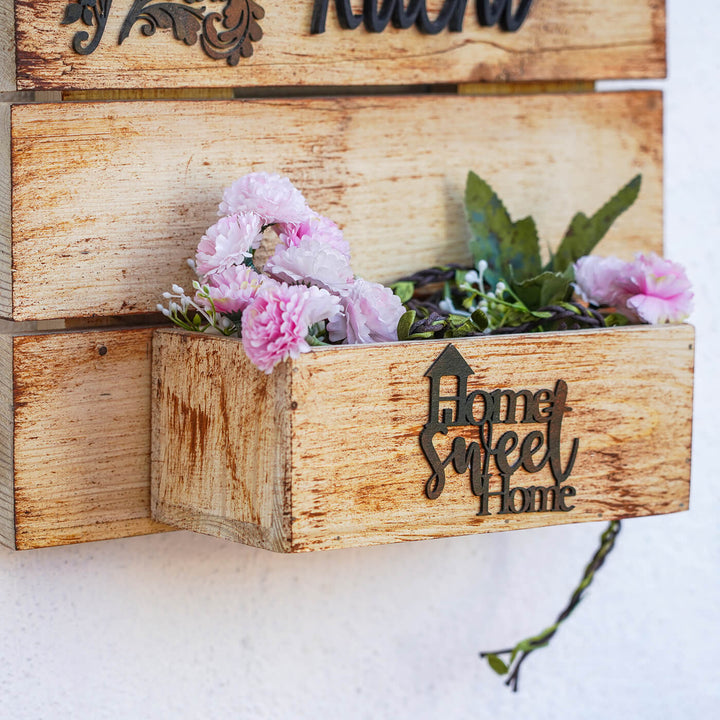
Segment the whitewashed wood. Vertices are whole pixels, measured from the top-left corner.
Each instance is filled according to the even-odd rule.
[[[12,190],[10,116],[10,105],[0,103],[0,316],[9,317],[12,313],[11,299],[12,295],[12,283],[11,266],[12,262],[11,231],[12,210],[11,206]]]
[[[515,218],[535,215],[543,241],[556,246],[576,210],[592,213],[636,173],[643,173],[643,187],[637,204],[617,222],[596,252],[630,257],[638,249],[662,251],[662,95],[653,92],[504,97],[412,96],[200,102],[71,103],[13,106],[12,319],[23,320],[153,312],[162,292],[176,282],[187,286],[192,276],[184,261],[191,256],[203,231],[216,220],[216,209],[224,187],[246,172],[262,170],[288,175],[304,193],[313,208],[339,222],[352,246],[355,273],[387,283],[403,274],[442,262],[467,261],[467,235],[462,202],[467,171],[473,169],[493,184]],[[5,245],[2,275],[9,276],[9,250]],[[6,290],[0,306],[11,302]]]
[[[7,335],[0,335],[0,545],[14,547],[15,543],[14,481],[13,468],[13,432],[14,426],[13,409],[12,356],[12,337]]]
[[[154,355],[152,505],[155,518],[182,527],[283,552],[317,550],[674,512],[687,509],[689,496],[694,332],[690,326],[641,326],[606,330],[459,339],[453,342],[474,371],[467,389],[551,389],[560,378],[567,382],[569,411],[563,419],[561,445],[564,458],[574,437],[580,442],[576,463],[567,483],[577,489],[572,512],[477,516],[478,500],[471,494],[467,477],[450,474],[441,497],[430,501],[423,492],[430,470],[419,446],[419,433],[428,419],[428,380],[424,375],[448,341],[318,349],[290,361],[269,378],[249,364],[239,341],[161,329],[155,334]],[[536,474],[515,473],[512,486],[553,485],[548,467]],[[271,519],[286,532],[281,539],[261,532]],[[238,401],[243,392],[262,386],[253,404]],[[258,515],[258,499],[272,514]],[[491,512],[498,513],[497,500],[491,500]],[[471,435],[469,427],[451,434]],[[290,515],[290,524],[278,522]]]
[[[309,35],[313,0],[263,0],[266,17],[260,22],[265,34],[250,59],[241,59],[236,68],[207,57],[197,44],[189,48],[161,29],[151,38],[141,36],[138,24],[121,47],[117,43],[119,31],[132,0],[114,0],[103,40],[94,54],[82,56],[72,52],[71,43],[75,32],[85,29],[81,23],[63,27],[60,23],[68,0],[17,0],[17,85],[19,89],[45,88],[85,89],[92,88],[356,85],[383,85],[525,80],[592,79],[665,76],[665,4],[663,0],[536,0],[526,23],[517,33],[505,33],[496,28],[481,28],[476,20],[474,0],[468,2],[463,33],[443,32],[435,36],[422,35],[416,28],[400,31],[390,27],[378,35],[361,29],[342,31],[331,8],[325,35]],[[3,44],[2,73],[3,89],[14,89],[15,55],[11,36]],[[12,0],[2,0],[0,7],[5,18],[12,14]],[[434,13],[441,5],[440,0],[428,0],[428,6]],[[353,0],[354,9],[362,9],[362,0]]]
[[[168,529],[149,518],[150,382],[150,343],[152,328],[122,330],[70,332],[18,336],[0,335],[1,359],[0,397],[3,415],[0,440],[0,542],[18,550],[152,533]]]

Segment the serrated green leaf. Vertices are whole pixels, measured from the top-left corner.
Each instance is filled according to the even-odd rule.
[[[407,339],[412,340],[419,340],[430,339],[434,338],[434,333],[429,331],[427,332],[414,333],[409,335]]]
[[[397,331],[398,339],[402,341],[410,339],[410,333],[412,326],[415,322],[416,318],[416,312],[413,310],[409,310],[402,315],[398,323]]]
[[[414,283],[407,281],[401,281],[390,286],[394,294],[398,296],[403,304],[407,302],[413,297],[415,287]]]
[[[493,654],[486,655],[486,658],[490,666],[496,673],[500,675],[504,675],[508,673],[509,668],[498,656]]]
[[[514,224],[505,206],[489,184],[471,172],[468,176],[465,199],[467,219],[473,236],[470,242],[470,250],[475,263],[481,260],[487,261],[488,267],[485,273],[485,279],[493,286],[513,268],[521,280],[541,272],[541,263],[537,228],[533,218],[527,217]]]
[[[539,246],[539,241],[536,223],[532,217],[527,217],[514,224],[511,242],[508,246],[503,245],[500,250],[502,267],[506,275],[508,266],[512,267],[515,277],[520,281],[534,276],[540,273],[542,268]]]
[[[488,264],[486,279],[493,285],[498,281],[501,270],[501,245],[511,243],[513,234],[513,224],[507,210],[497,194],[493,190],[490,185],[473,172],[469,172],[467,180],[465,198],[465,206],[467,219],[472,235],[470,242],[470,250],[475,264],[481,260],[486,260]]]
[[[545,269],[557,272],[562,272],[580,258],[591,253],[595,247],[605,235],[617,218],[631,206],[637,198],[641,187],[642,175],[637,175],[590,218],[583,213],[576,214],[571,223],[555,255]]]
[[[512,289],[529,310],[535,310],[568,299],[571,292],[570,282],[564,274],[545,271],[540,274],[520,282],[513,282]]]

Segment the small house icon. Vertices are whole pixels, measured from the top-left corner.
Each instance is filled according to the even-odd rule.
[[[466,424],[466,415],[465,408],[467,396],[467,378],[474,373],[461,354],[453,344],[448,344],[425,374],[431,380],[430,395],[430,405],[428,425],[458,426]],[[441,381],[443,377],[457,377],[457,394],[441,396]],[[454,402],[456,406],[454,416],[451,408],[444,408],[440,414],[440,402]]]

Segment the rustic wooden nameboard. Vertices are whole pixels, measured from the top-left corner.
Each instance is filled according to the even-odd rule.
[[[311,351],[265,375],[250,364],[239,341],[162,329],[155,334],[153,361],[152,497],[154,518],[177,526],[281,552],[298,552],[674,512],[688,508],[689,490],[694,332],[683,325],[480,338],[336,348]],[[483,454],[489,447],[496,454],[484,466]],[[478,474],[489,471],[489,481],[473,475],[473,462]],[[446,465],[453,456],[465,467]]]
[[[471,169],[491,181],[513,215],[534,214],[544,243],[557,244],[578,208],[591,213],[637,173],[644,175],[639,202],[615,224],[598,251],[628,258],[641,249],[662,252],[662,95],[657,91],[513,97],[408,96],[318,99],[194,102],[67,103],[12,106],[10,127],[12,154],[5,157],[0,200],[8,206],[12,181],[11,232],[5,228],[0,249],[0,315],[18,320],[153,312],[162,292],[175,282],[190,283],[190,272],[185,263],[206,228],[214,223],[222,189],[246,172],[264,170],[288,175],[306,196],[313,208],[340,223],[353,249],[356,273],[383,282],[436,263],[467,260],[466,230],[462,202],[467,172]]]
[[[0,543],[17,550],[145,534],[169,529],[150,519],[149,466],[150,438],[150,347],[152,327],[126,330],[69,332],[19,336],[0,334],[0,392],[2,419],[0,426]]]
[[[162,3],[149,0],[99,0],[90,7],[78,0],[1,0],[0,89],[80,89],[97,88],[358,85],[397,85],[488,81],[628,78],[665,76],[665,0],[527,0],[511,3],[512,15],[517,16],[530,4],[529,14],[513,33],[500,27],[510,28],[502,0],[495,3],[500,16],[490,17],[477,0],[427,0],[418,4],[416,22],[402,30],[393,24],[408,24],[411,4],[353,0],[344,4],[352,12],[339,16],[334,0],[324,3],[320,0],[231,0],[209,3],[198,0],[171,0]],[[356,24],[363,14],[361,25],[351,30],[340,26]],[[325,33],[314,34],[324,19]],[[382,32],[369,32],[368,28],[386,26]],[[392,4],[394,15],[382,20]]]

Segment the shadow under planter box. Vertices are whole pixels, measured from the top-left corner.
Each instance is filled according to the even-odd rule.
[[[308,551],[676,512],[688,509],[690,470],[694,329],[690,325],[654,326],[418,342],[320,348],[277,366],[270,376],[258,371],[246,357],[241,341],[168,329],[156,330],[153,347],[152,449],[152,512],[161,522],[281,552]]]

